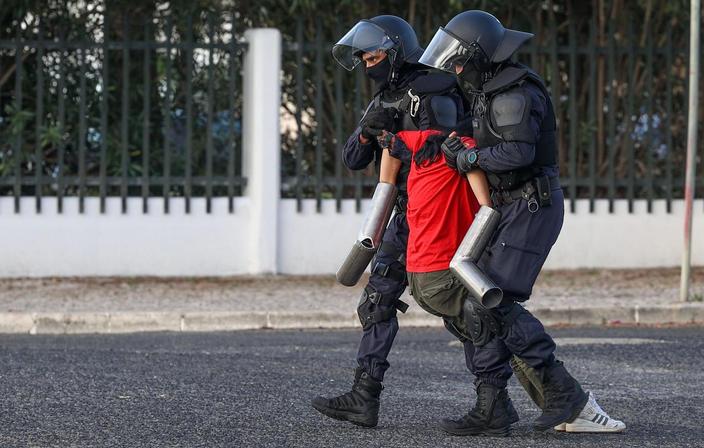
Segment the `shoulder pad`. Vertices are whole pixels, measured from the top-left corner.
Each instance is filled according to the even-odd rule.
[[[530,99],[522,89],[513,89],[507,92],[498,95],[491,101],[491,111],[493,124],[497,127],[501,127],[517,125],[523,121],[524,116],[530,107]]]
[[[493,79],[484,84],[482,90],[487,94],[499,91],[518,83],[530,74],[530,70],[522,66],[510,66],[499,72]]]
[[[514,141],[532,144],[536,143],[536,132],[531,125],[531,113],[533,106],[530,94],[525,89],[518,87],[497,95],[491,100],[490,110],[491,124],[501,137],[506,141]]]
[[[409,86],[416,92],[422,95],[443,93],[453,89],[458,85],[455,77],[449,74],[443,73],[430,73],[424,72],[409,83]]]

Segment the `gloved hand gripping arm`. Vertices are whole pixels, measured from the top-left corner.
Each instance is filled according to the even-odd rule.
[[[475,150],[473,146],[471,148],[467,146],[470,140],[464,140],[458,136],[456,132],[452,132],[442,144],[441,147],[445,157],[446,163],[450,168],[457,170],[462,173],[466,173],[470,186],[480,205],[492,206],[487,177],[482,170],[472,166],[467,159],[470,151]]]

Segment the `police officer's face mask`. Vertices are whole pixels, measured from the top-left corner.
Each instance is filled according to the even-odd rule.
[[[470,89],[477,90],[481,89],[483,77],[483,74],[472,65],[469,61],[463,68],[463,70],[457,75],[463,84],[466,84],[472,88]]]
[[[381,61],[374,65],[370,67],[365,67],[365,72],[368,77],[378,85],[384,83],[388,80],[391,69],[391,65],[388,56]]]

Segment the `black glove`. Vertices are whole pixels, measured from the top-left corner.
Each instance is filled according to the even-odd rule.
[[[383,130],[391,131],[393,127],[395,112],[391,109],[380,108],[369,112],[362,120],[361,125],[362,130],[361,135],[368,139],[373,139],[381,135]]]
[[[466,150],[466,149],[459,136],[453,136],[445,139],[441,145],[441,149],[444,155],[447,166],[454,170],[457,170],[457,159],[458,155],[462,150]]]

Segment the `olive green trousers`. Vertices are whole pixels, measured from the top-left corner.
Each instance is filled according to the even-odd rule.
[[[463,305],[465,300],[469,300],[469,292],[454,276],[448,269],[425,273],[408,273],[409,284],[412,296],[421,308],[431,314],[443,318],[452,328],[451,332],[463,342],[472,340],[467,330],[468,324],[463,313]],[[510,361],[511,367],[516,377],[531,398],[539,408],[544,409],[544,400],[543,383],[539,373],[518,357],[514,355]]]

